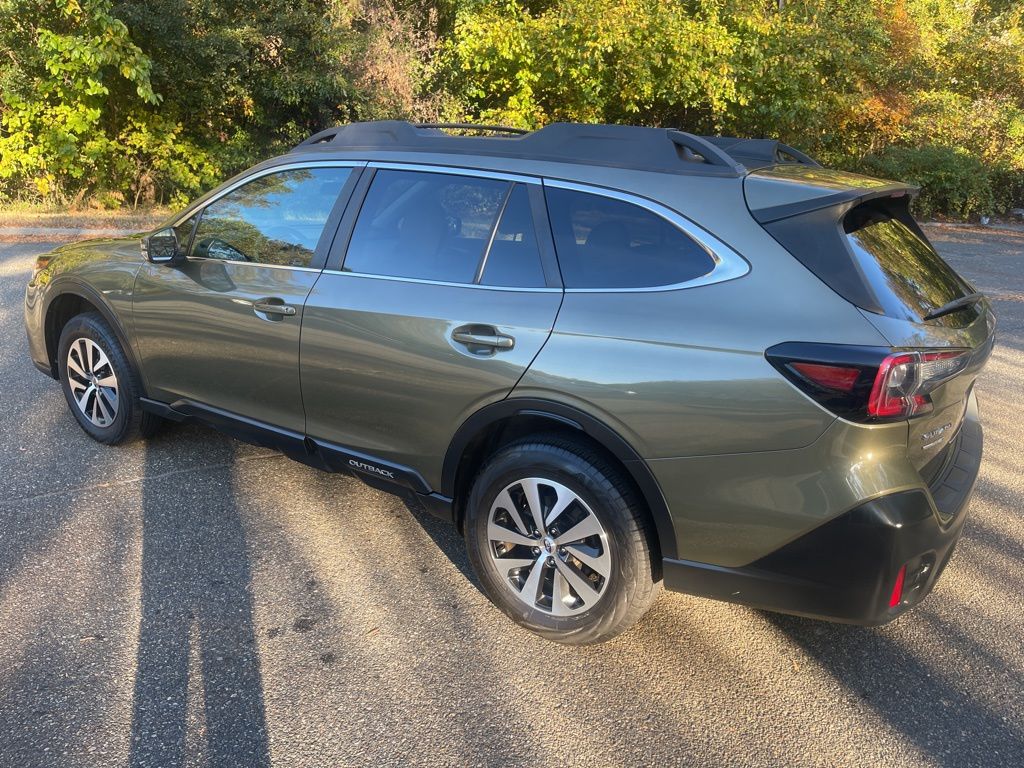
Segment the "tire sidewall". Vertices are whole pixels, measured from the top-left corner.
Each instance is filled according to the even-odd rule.
[[[84,431],[96,440],[105,443],[116,443],[123,439],[129,427],[133,394],[130,379],[131,373],[119,344],[110,331],[95,317],[88,315],[79,315],[70,320],[62,331],[58,346],[57,360],[61,386],[72,414]],[[71,391],[67,366],[68,353],[72,344],[80,338],[89,339],[98,345],[107,357],[118,380],[118,408],[112,423],[106,427],[97,426],[81,411]]]
[[[601,625],[630,597],[639,567],[627,523],[632,514],[625,499],[618,492],[612,480],[581,458],[565,450],[543,444],[530,444],[501,451],[481,472],[474,483],[467,507],[465,532],[470,562],[488,597],[510,618],[536,632],[566,637]],[[527,605],[503,581],[490,561],[487,527],[492,504],[499,493],[511,483],[529,477],[537,477],[561,483],[577,494],[598,518],[608,537],[611,562],[610,575],[601,598],[592,609],[571,616],[559,617]]]

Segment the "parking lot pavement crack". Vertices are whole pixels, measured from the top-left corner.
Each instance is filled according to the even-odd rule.
[[[9,499],[0,499],[0,508],[8,507],[23,503],[80,492],[110,489],[146,482],[164,479],[176,476],[229,468],[243,462],[270,459],[284,459],[283,453],[268,453],[237,457],[229,462],[175,469],[164,472],[82,486],[74,486],[44,493]]]

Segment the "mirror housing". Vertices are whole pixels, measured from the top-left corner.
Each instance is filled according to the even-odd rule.
[[[142,255],[150,262],[156,264],[175,264],[183,261],[185,255],[181,252],[176,233],[173,228],[165,228],[152,233],[144,237],[141,242]]]

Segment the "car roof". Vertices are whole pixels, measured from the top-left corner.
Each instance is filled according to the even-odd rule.
[[[349,124],[321,131],[296,146],[289,155],[321,155],[328,153],[372,152],[378,157],[383,153],[454,155],[577,164],[662,173],[733,178],[743,177],[750,169],[782,163],[818,164],[804,154],[776,141],[697,136],[677,129],[602,124],[554,123],[534,131],[506,127],[459,124],[414,124],[403,121],[373,121]],[[452,135],[451,130],[461,131],[461,135]]]

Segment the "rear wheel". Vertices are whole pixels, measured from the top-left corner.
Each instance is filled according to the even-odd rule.
[[[153,434],[161,422],[159,417],[143,411],[139,400],[142,390],[139,379],[111,328],[100,314],[91,312],[75,316],[63,327],[58,346],[58,371],[63,390],[70,410],[84,431],[97,441],[107,444],[120,444]]]
[[[607,640],[632,626],[653,602],[659,585],[654,581],[653,533],[649,515],[623,473],[601,453],[584,444],[555,435],[521,440],[502,449],[489,461],[474,482],[467,508],[466,537],[471,562],[487,596],[517,623],[549,639],[568,644],[586,644]]]

